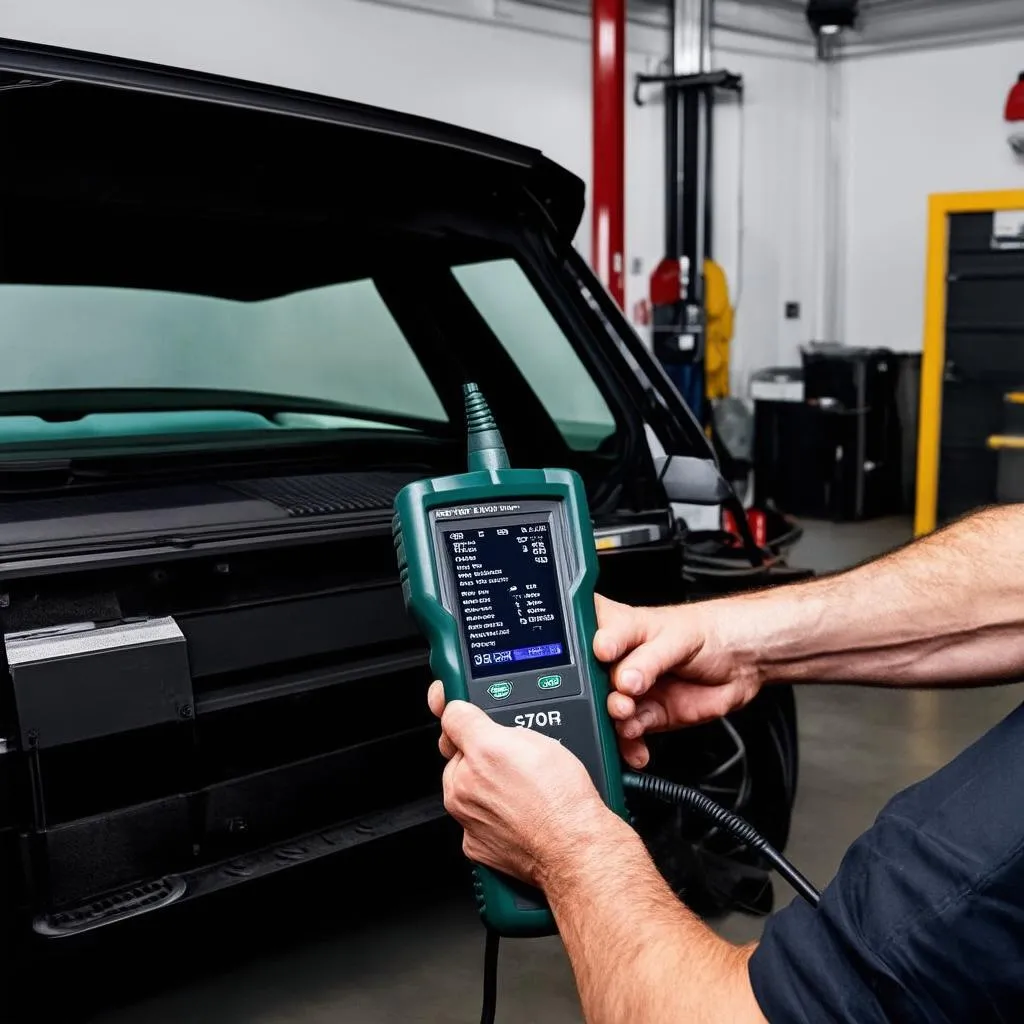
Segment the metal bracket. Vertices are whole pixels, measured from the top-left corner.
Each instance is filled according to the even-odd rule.
[[[680,75],[660,75],[638,74],[635,79],[633,100],[637,106],[644,106],[640,91],[644,86],[659,84],[670,90],[681,92],[693,90],[708,91],[718,90],[729,91],[741,95],[743,91],[743,80],[741,75],[724,70]]]

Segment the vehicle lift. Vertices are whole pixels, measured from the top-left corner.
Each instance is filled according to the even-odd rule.
[[[665,116],[665,253],[649,278],[654,353],[696,417],[706,427],[711,419],[705,396],[706,329],[704,267],[712,252],[713,113],[716,94],[723,91],[742,97],[742,76],[726,70],[710,70],[711,0],[674,0],[672,7],[672,74],[637,74],[634,87],[634,102],[641,107],[645,88],[659,84],[664,90]]]

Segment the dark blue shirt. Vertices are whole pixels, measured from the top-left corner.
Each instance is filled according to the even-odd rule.
[[[750,980],[763,1013],[771,1024],[947,1024],[1024,1021],[1024,709],[1022,705],[941,771],[892,798],[869,830],[852,845],[816,911],[799,899],[768,921],[763,939],[750,962]]]

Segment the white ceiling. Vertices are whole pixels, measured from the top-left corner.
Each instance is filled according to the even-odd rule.
[[[1019,35],[1024,37],[1024,0],[860,0],[860,16],[857,30],[847,34],[844,40],[844,52],[901,49]],[[806,31],[806,0],[714,0],[716,11],[745,10],[751,13],[772,13],[789,21],[796,32],[800,23]],[[628,0],[632,5],[649,4],[653,0]]]
[[[1024,34],[1024,0],[862,0],[860,25],[857,33],[851,34],[848,45],[884,49],[893,49],[997,38]]]
[[[899,8],[912,9],[948,7],[966,7],[983,5],[987,0],[860,0],[859,8],[863,12],[869,12],[874,9],[885,8],[887,12]],[[744,2],[759,6],[775,6],[792,7],[802,11],[806,8],[806,0],[741,0]]]
[[[858,29],[844,34],[839,55],[906,50],[984,40],[1024,37],[1024,0],[861,0]],[[814,42],[805,17],[806,0],[713,0],[714,26],[747,35],[783,40],[813,48]],[[629,16],[633,22],[657,26],[666,26],[672,0],[627,0]],[[520,0],[527,3],[580,13],[588,12],[593,0]]]

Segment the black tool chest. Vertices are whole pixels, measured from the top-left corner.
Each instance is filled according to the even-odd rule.
[[[1024,405],[1019,410],[1013,394],[1024,391],[1024,239],[1001,233],[997,214],[985,212],[950,214],[945,335],[945,362],[942,398],[937,506],[937,521],[944,522],[979,506],[1002,500],[1016,500],[1010,495],[1024,491],[1013,483],[1018,476],[1024,477],[1024,453],[1012,440],[1016,433],[1024,443]]]
[[[899,358],[889,350],[818,344],[802,350],[802,368],[772,368],[761,373],[751,385],[755,400],[755,502],[760,505],[771,504],[791,514],[835,521],[859,520],[900,512],[902,505],[901,482],[901,435],[896,399]],[[769,396],[769,389],[788,376],[799,390],[784,398]]]

